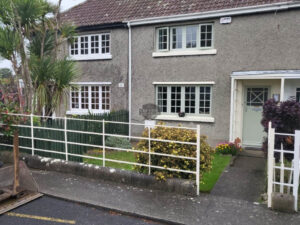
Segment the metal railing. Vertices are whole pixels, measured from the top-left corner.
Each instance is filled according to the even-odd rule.
[[[22,117],[28,117],[30,121],[27,125],[25,124],[13,125],[16,127],[30,129],[30,136],[19,136],[20,139],[24,139],[31,140],[31,147],[19,145],[19,149],[24,149],[31,150],[31,154],[34,156],[38,152],[52,153],[57,154],[64,155],[65,160],[68,161],[70,156],[96,160],[101,160],[103,168],[106,166],[106,162],[110,162],[130,165],[144,167],[148,167],[148,174],[151,175],[151,169],[167,170],[170,171],[190,174],[194,174],[196,178],[197,194],[199,196],[200,188],[200,124],[196,128],[176,126],[158,125],[145,126],[145,124],[139,123],[117,122],[118,121],[96,120],[84,119],[65,117],[55,117],[55,119],[63,120],[63,128],[55,128],[39,126],[36,126],[34,122],[34,118],[54,119],[52,117],[39,116],[31,114],[32,115],[20,114],[6,114],[8,115]],[[155,138],[151,138],[151,131],[157,127],[192,130],[196,131],[196,142],[188,142]],[[196,148],[196,157],[171,154],[161,153],[152,151],[151,142],[159,142],[172,143],[195,146]],[[196,169],[195,171],[173,168],[164,166],[154,165],[151,161],[151,156],[159,156],[190,160],[194,160],[196,163]],[[128,135],[112,134],[106,132],[105,127],[108,124],[125,124],[131,126],[142,126],[147,128],[148,132],[147,137]],[[143,140],[148,141],[148,151],[139,150],[116,147],[111,147],[106,145],[106,137],[114,137],[125,138],[131,140]],[[149,159],[147,164],[107,158],[105,153],[109,150],[138,153],[141,154],[147,154]],[[102,129],[97,132],[93,131],[93,132],[70,129],[68,129],[68,120],[85,121],[102,124]],[[102,145],[83,143],[68,140],[68,134],[76,134],[76,133],[80,134],[95,135],[102,137]],[[76,154],[69,151],[70,145],[84,146],[89,147],[102,149],[102,158],[83,154]],[[35,129],[63,132],[63,140],[52,139],[48,138],[40,138],[35,136]],[[64,144],[64,152],[47,149],[43,149],[35,147],[35,141],[52,142]],[[11,144],[0,143],[0,146],[13,147]]]
[[[276,133],[274,128],[272,128],[272,124],[273,123],[269,122],[268,139],[268,199],[268,207],[271,208],[272,206],[272,193],[276,192],[290,194],[291,187],[293,190],[292,194],[294,198],[294,210],[297,211],[298,209],[298,199],[299,177],[299,173],[300,165],[299,161],[300,141],[300,131],[296,130],[294,134],[280,133]],[[280,149],[275,149],[275,137],[278,136],[294,137],[294,150],[285,150],[282,143]],[[277,164],[275,158],[275,154],[277,154]],[[293,159],[288,159],[287,156],[288,156]],[[280,173],[276,173],[277,170]],[[287,172],[289,174],[286,176]]]

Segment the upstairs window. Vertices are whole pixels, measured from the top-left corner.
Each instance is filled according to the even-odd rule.
[[[192,50],[213,49],[213,24],[199,24],[197,25],[180,26],[172,27],[167,27],[159,28],[156,30],[157,36],[156,34],[157,51],[161,51],[184,50]]]
[[[87,35],[76,37],[75,37],[70,45],[70,51],[69,51],[71,59],[78,60],[102,59],[110,59],[111,57],[110,38],[110,34],[109,33],[105,33],[103,34],[91,35]]]

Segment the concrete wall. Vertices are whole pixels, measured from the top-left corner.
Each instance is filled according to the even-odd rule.
[[[111,49],[112,59],[104,60],[98,60],[76,61],[79,73],[79,76],[76,82],[111,82],[111,110],[128,109],[128,30],[124,28],[119,28],[115,29],[96,31],[91,32],[79,33],[79,35],[88,34],[95,34],[109,32],[111,33]],[[69,99],[66,105],[65,103],[61,108],[59,114],[64,114],[66,110],[65,107],[69,108]],[[66,43],[62,51],[61,55],[68,55],[68,44]],[[124,83],[124,87],[119,87],[119,83]]]
[[[229,136],[230,110],[230,74],[234,71],[261,70],[272,70],[299,69],[300,55],[300,43],[299,39],[300,35],[300,11],[294,11],[234,17],[232,23],[227,25],[220,25],[219,19],[213,20],[198,21],[199,23],[206,22],[214,22],[214,34],[215,40],[214,44],[217,51],[217,55],[203,56],[196,56],[174,57],[153,58],[152,54],[155,50],[155,26],[134,27],[132,32],[133,82],[132,84],[133,88],[132,96],[133,102],[132,111],[133,121],[143,121],[143,117],[139,115],[139,109],[146,103],[155,103],[155,91],[152,82],[175,81],[215,81],[215,85],[213,85],[212,108],[212,115],[215,119],[215,123],[202,123],[202,133],[208,134],[210,143],[214,144],[220,141],[228,140]],[[184,125],[190,125],[196,123],[188,123],[180,122]],[[178,124],[179,122],[172,122]]]

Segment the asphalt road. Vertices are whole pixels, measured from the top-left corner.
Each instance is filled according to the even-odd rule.
[[[0,216],[0,225],[62,225],[66,224],[87,225],[163,225],[160,223],[135,217],[124,215],[111,211],[91,207],[50,197],[45,196],[38,199]]]

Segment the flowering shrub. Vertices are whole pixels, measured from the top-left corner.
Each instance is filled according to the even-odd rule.
[[[184,142],[189,142],[196,143],[196,132],[192,130],[164,127],[156,127],[153,129],[151,129],[151,138],[155,139],[174,140]],[[151,150],[152,152],[168,154],[191,157],[196,157],[196,145],[183,144],[167,142],[155,141],[151,141]],[[179,169],[183,170],[196,171],[196,161],[194,160],[184,159],[164,156],[152,155],[151,158],[151,165],[169,168]],[[202,176],[203,172],[209,171],[212,167],[212,162],[214,151],[208,144],[206,136],[201,136],[200,141],[200,176]],[[164,180],[167,178],[177,178],[194,179],[195,175],[193,174],[183,173],[170,171],[152,168],[151,172],[155,174],[157,180]],[[147,140],[141,140],[136,147],[137,150],[148,152],[149,144]],[[138,163],[147,164],[149,159],[147,154],[137,153],[136,158]],[[136,166],[135,169],[140,172],[145,173],[148,171],[148,167]],[[143,133],[143,137],[148,137],[148,128]],[[160,125],[164,125],[161,122]]]
[[[238,138],[233,142],[227,142],[221,143],[216,146],[216,153],[227,154],[236,155],[243,150],[240,144],[241,140]]]
[[[8,83],[4,86],[1,85],[0,94],[1,98],[0,99],[0,132],[7,136],[12,136],[17,129],[15,125],[26,122],[27,118],[13,115],[9,115],[12,114],[24,113],[20,105],[20,98],[18,90],[15,84],[13,78],[10,83]]]

